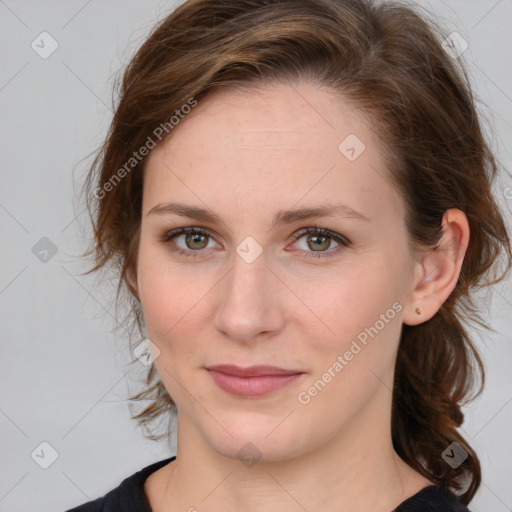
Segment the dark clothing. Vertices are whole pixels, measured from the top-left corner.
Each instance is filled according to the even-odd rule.
[[[144,484],[146,480],[151,474],[175,459],[175,457],[172,457],[152,464],[146,467],[123,480],[118,487],[114,488],[104,496],[83,504],[75,508],[70,509],[65,512],[152,512],[151,508],[143,489]]]
[[[151,474],[175,459],[175,457],[171,457],[148,466],[123,480],[120,485],[109,492],[104,496],[83,504],[65,512],[152,512],[143,488],[145,481]],[[472,512],[460,502],[457,496],[448,489],[435,485],[431,485],[423,489],[400,504],[393,512]]]

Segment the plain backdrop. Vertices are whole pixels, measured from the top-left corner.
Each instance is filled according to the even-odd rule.
[[[86,245],[86,218],[76,199],[89,161],[83,159],[101,143],[110,122],[113,79],[156,23],[177,5],[173,1],[93,0],[40,1],[0,0],[0,167],[0,306],[1,310],[0,401],[0,512],[59,512],[105,494],[126,477],[145,466],[174,454],[174,443],[147,441],[130,416],[127,398],[144,376],[144,367],[129,366],[130,356],[126,338],[113,332],[112,283],[99,287],[92,276],[79,276],[87,265],[77,257]],[[487,383],[482,396],[463,408],[466,419],[461,429],[478,453],[483,467],[483,483],[471,506],[472,512],[503,512],[512,510],[512,333],[512,289],[510,279],[496,287],[491,299],[481,300],[485,318],[495,331],[475,338],[487,368]],[[420,2],[437,15],[446,28],[458,32],[469,44],[461,58],[467,63],[494,150],[505,166],[511,169],[512,115],[512,71],[510,63],[512,0],[447,0]],[[494,191],[511,224],[512,212],[512,179],[503,172]],[[59,45],[50,56],[43,55]]]

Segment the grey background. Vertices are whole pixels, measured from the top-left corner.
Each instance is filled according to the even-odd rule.
[[[0,0],[0,156],[0,306],[1,310],[0,403],[0,512],[61,511],[102,495],[119,484],[122,479],[145,466],[174,454],[172,443],[147,441],[129,416],[127,396],[135,391],[145,372],[142,364],[129,367],[126,339],[113,333],[112,283],[96,284],[93,276],[79,276],[86,266],[77,256],[84,249],[86,218],[76,200],[89,160],[82,160],[101,143],[111,118],[112,80],[156,22],[172,10],[174,1],[43,1]],[[471,505],[472,512],[512,511],[512,442],[510,436],[512,421],[512,288],[510,280],[497,286],[491,297],[483,297],[481,302],[485,317],[496,331],[476,336],[488,372],[484,394],[463,409],[466,417],[462,430],[479,455],[483,468],[483,485]],[[510,169],[512,132],[512,70],[510,64],[512,0],[445,1],[421,2],[440,17],[445,26],[460,33],[470,44],[462,58],[469,64],[475,92],[484,104],[479,105],[493,134],[492,144],[502,162]],[[43,30],[49,32],[60,46],[51,56],[44,60],[30,46]],[[512,179],[504,173],[496,185],[495,193],[511,221],[512,208]],[[48,442],[59,456],[47,469],[42,469],[30,454],[41,453],[41,442]],[[45,255],[39,251],[51,246],[41,238],[47,237],[58,251]],[[42,445],[46,458],[51,450]]]

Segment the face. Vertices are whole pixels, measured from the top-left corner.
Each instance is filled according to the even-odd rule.
[[[200,102],[174,130],[169,138],[153,149],[146,162],[136,289],[142,305],[149,338],[161,350],[154,363],[167,390],[177,405],[179,429],[214,451],[233,458],[250,442],[260,458],[280,460],[308,453],[354,429],[367,432],[389,419],[383,403],[390,404],[393,372],[402,323],[402,311],[412,286],[413,268],[401,198],[385,178],[386,168],[370,120],[340,99],[311,84],[294,87],[279,85],[258,89],[216,91]],[[336,206],[336,211],[307,217],[283,212]],[[212,219],[170,206],[171,202],[208,211]],[[180,228],[193,228],[192,233],[180,232]]]

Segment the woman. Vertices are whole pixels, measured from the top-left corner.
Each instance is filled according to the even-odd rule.
[[[177,410],[177,454],[135,473],[106,495],[73,511],[213,511],[222,510],[465,511],[482,482],[478,456],[457,429],[464,421],[460,409],[483,367],[463,322],[470,318],[480,320],[470,292],[494,275],[500,253],[508,258],[501,279],[511,267],[510,238],[490,187],[498,166],[483,136],[466,74],[430,23],[413,9],[398,4],[356,0],[255,1],[188,0],[158,25],[131,61],[123,77],[120,99],[107,140],[91,169],[87,183],[95,235],[93,271],[113,265],[120,270],[120,285],[129,291],[133,317],[152,351],[146,389],[132,398],[154,400],[136,417],[142,425]]]

